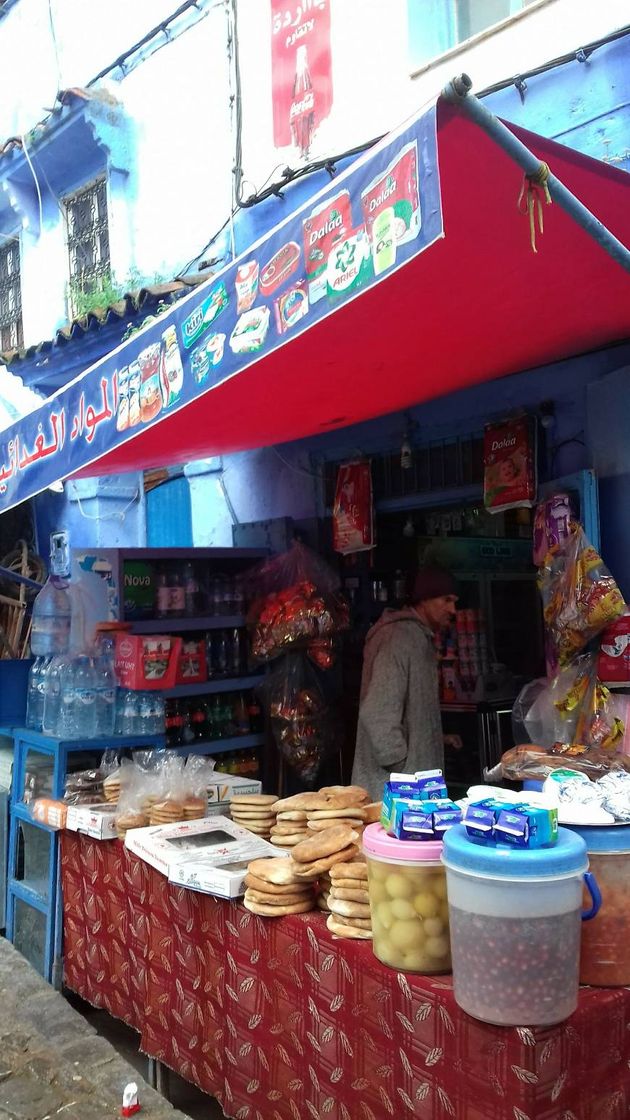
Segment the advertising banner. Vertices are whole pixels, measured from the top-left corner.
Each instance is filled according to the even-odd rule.
[[[87,467],[148,428],[161,422],[229,379],[242,376],[249,367],[387,278],[443,235],[437,156],[435,104],[406,128],[388,136],[220,272],[43,403],[37,410],[0,434],[0,511]]]
[[[370,461],[364,460],[340,465],[338,472],[333,513],[333,549],[344,555],[371,549],[375,546],[373,518],[373,498]]]
[[[323,119],[330,115],[333,99],[330,30],[330,14],[331,0],[271,0],[272,87],[274,142],[276,147],[283,148],[293,144],[302,158],[308,158],[315,131]]]

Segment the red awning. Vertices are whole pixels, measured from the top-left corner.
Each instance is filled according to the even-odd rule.
[[[96,474],[131,470],[290,441],[371,418],[498,377],[561,360],[627,338],[630,333],[630,276],[557,205],[544,207],[544,234],[537,239],[538,253],[531,251],[528,219],[516,208],[523,174],[513,161],[477,126],[447,104],[438,105],[438,148],[445,236],[392,275],[235,377],[100,459],[83,473]],[[509,127],[624,244],[630,246],[630,175],[526,131]]]

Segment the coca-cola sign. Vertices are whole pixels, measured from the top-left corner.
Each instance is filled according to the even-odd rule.
[[[333,99],[330,36],[330,0],[271,0],[272,76],[274,143],[277,148],[293,146],[302,158],[308,159],[315,133],[320,123],[330,113]]]

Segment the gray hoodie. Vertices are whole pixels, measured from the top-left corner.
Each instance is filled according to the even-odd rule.
[[[411,608],[398,611],[385,610],[381,618],[368,632],[365,645],[356,748],[351,782],[365,787],[374,800],[380,800],[391,771],[411,773],[422,769],[443,768],[443,739],[440,714],[437,664],[431,631],[420,620],[415,612]]]

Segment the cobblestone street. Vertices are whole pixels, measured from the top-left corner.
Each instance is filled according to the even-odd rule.
[[[0,1120],[106,1120],[120,1115],[123,1089],[130,1080],[138,1084],[142,1118],[146,1120],[188,1120],[184,1114],[176,1110],[140,1078],[136,1070],[71,1007],[62,996],[46,984],[9,942],[0,937]]]

